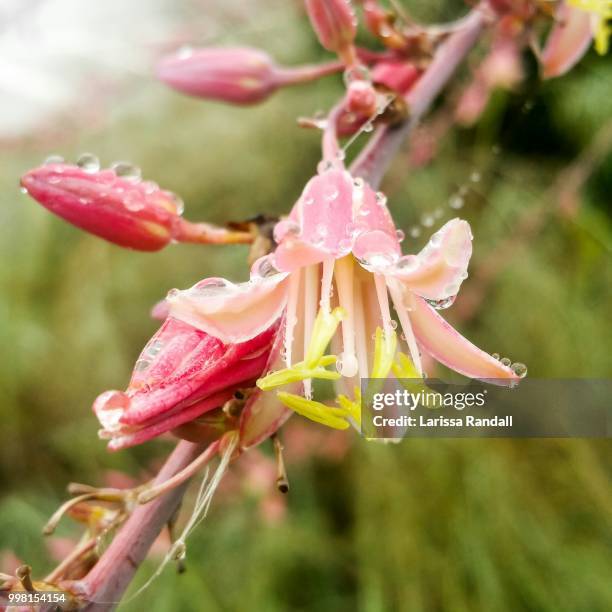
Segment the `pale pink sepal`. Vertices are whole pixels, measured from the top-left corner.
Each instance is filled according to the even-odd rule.
[[[540,58],[542,69],[542,76],[546,79],[561,76],[567,72],[581,59],[588,49],[593,39],[593,32],[591,16],[588,12],[572,7],[562,1],[556,15],[557,21],[552,28]]]
[[[235,284],[220,278],[211,278],[200,282],[188,290],[170,292],[167,298],[171,315],[217,338],[225,343],[243,342],[254,337],[270,327],[281,315],[285,307],[287,296],[286,274],[276,274],[270,277],[255,279],[245,283]]]
[[[406,291],[405,300],[410,312],[410,319],[416,339],[426,352],[432,355],[436,360],[459,373],[468,377],[493,382],[506,381],[510,384],[521,379],[511,369],[480,349],[460,334],[420,297]]]
[[[391,275],[399,280],[410,290],[425,298],[433,300],[441,300],[456,295],[462,282],[467,276],[467,271],[472,252],[472,235],[470,227],[466,221],[455,218],[446,223],[440,230],[433,235],[427,245],[416,255],[409,255],[401,258],[395,266]]]

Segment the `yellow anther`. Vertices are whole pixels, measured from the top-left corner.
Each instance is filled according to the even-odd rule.
[[[336,371],[325,370],[325,367],[334,364],[337,360],[336,355],[323,355],[345,313],[342,308],[336,308],[330,312],[320,309],[314,323],[311,338],[306,354],[305,360],[283,369],[271,373],[257,381],[257,386],[263,390],[267,390],[294,382],[312,379],[337,380],[342,376]]]
[[[405,354],[400,352],[398,355],[398,360],[392,364],[392,369],[397,379],[418,379],[422,378],[415,367],[411,359]]]
[[[386,378],[390,372],[395,356],[397,345],[397,337],[394,331],[390,330],[386,335],[381,328],[377,328],[375,336],[375,348],[372,372],[370,378]]]
[[[346,410],[348,414],[360,428],[361,424],[361,403],[362,399],[359,387],[354,387],[354,400],[349,399],[346,395],[340,395],[335,399],[342,409]]]
[[[318,313],[313,326],[311,337],[307,351],[304,360],[306,367],[311,368],[316,366],[322,357],[340,322],[344,318],[345,312],[343,308],[338,307],[331,311],[327,311],[321,307]]]
[[[278,392],[277,396],[284,405],[299,414],[311,420],[335,429],[344,429],[348,428],[350,424],[346,419],[348,412],[341,408],[334,408],[317,401],[307,399],[301,396],[284,392]]]

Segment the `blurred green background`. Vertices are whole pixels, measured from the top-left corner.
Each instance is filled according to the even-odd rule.
[[[608,440],[412,440],[389,446],[370,445],[350,433],[339,436],[294,418],[286,440],[291,491],[284,501],[268,477],[270,448],[253,455],[256,467],[238,466],[207,519],[188,542],[187,571],[180,576],[171,566],[148,591],[122,609],[177,610],[546,611],[612,611],[612,459]],[[185,198],[187,218],[222,223],[260,213],[275,215],[287,212],[319,161],[319,135],[297,128],[294,118],[328,108],[342,90],[340,77],[281,92],[260,106],[244,109],[188,99],[166,89],[145,72],[119,81],[100,107],[98,121],[79,121],[79,105],[18,137],[3,138],[0,174],[0,422],[0,562],[11,565],[11,552],[41,576],[52,567],[53,550],[39,533],[47,518],[65,497],[65,484],[73,480],[101,485],[117,470],[142,480],[172,447],[164,440],[112,455],[98,439],[91,403],[101,390],[125,387],[137,354],[158,325],[148,317],[149,308],[172,287],[186,287],[208,275],[246,278],[245,247],[175,246],[154,255],[124,251],[70,227],[18,192],[18,176],[53,152],[73,160],[84,150],[97,153],[105,165],[122,158],[140,164],[144,175]],[[403,247],[411,253],[423,245],[429,230],[416,239],[408,235],[424,214],[444,210],[433,229],[456,214],[446,203],[463,185],[468,189],[461,215],[473,224],[475,253],[463,292],[445,315],[482,348],[527,363],[530,376],[602,378],[612,374],[611,224],[612,158],[609,151],[591,171],[577,195],[575,214],[560,214],[559,203],[571,192],[563,173],[612,123],[612,61],[591,53],[568,77],[540,84],[532,57],[524,56],[527,79],[514,93],[496,92],[476,128],[452,128],[439,139],[437,156],[425,168],[411,168],[407,152],[398,157],[384,184],[397,224],[408,233]],[[318,47],[296,2],[260,1],[241,14],[239,3],[191,3],[220,27],[212,42],[260,45],[287,65],[328,58]],[[429,20],[446,20],[464,11],[460,2],[403,1],[413,13]],[[480,270],[510,241],[491,281],[478,288],[476,307],[467,304]],[[542,217],[534,233],[525,235],[522,223],[535,211]],[[66,519],[57,533],[62,538],[76,537],[79,530]],[[87,83],[94,97],[109,86],[102,76]],[[177,2],[171,15],[179,25],[192,14]],[[159,557],[148,562],[135,581],[140,584],[153,572]],[[199,43],[197,25],[190,42]]]

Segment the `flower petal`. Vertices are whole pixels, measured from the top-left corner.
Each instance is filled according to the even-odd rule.
[[[384,273],[401,281],[406,288],[429,300],[442,300],[456,295],[464,278],[467,278],[467,270],[472,251],[472,236],[469,224],[465,221],[456,218],[448,222],[436,233],[432,237],[429,242],[418,255],[409,255],[401,258],[391,270]]]
[[[481,350],[460,334],[421,298],[406,291],[405,297],[414,333],[420,345],[438,361],[461,374],[471,378],[489,380],[496,383],[500,379],[507,380],[509,384],[520,379],[509,367],[505,366],[489,354]]]
[[[593,32],[591,16],[588,12],[570,6],[563,2],[559,6],[556,17],[556,23],[553,25],[540,59],[542,67],[542,76],[546,79],[561,76],[567,72],[581,59],[588,49],[593,38]]]
[[[171,291],[167,298],[171,315],[217,338],[225,343],[243,342],[265,331],[280,317],[286,305],[288,284],[285,280],[286,274],[279,273],[266,278],[257,278],[245,283],[235,284],[223,279],[213,278],[202,281],[186,291]]]

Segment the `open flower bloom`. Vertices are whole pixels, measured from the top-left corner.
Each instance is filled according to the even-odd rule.
[[[238,389],[252,387],[266,369],[279,324],[274,321],[264,330],[242,342],[229,343],[169,316],[143,350],[136,363],[130,383],[126,391],[107,391],[96,399],[93,409],[103,427],[99,436],[110,440],[108,449],[117,450],[143,442],[178,427],[222,406],[232,398]]]
[[[249,282],[236,284],[218,278],[206,280],[187,290],[169,294],[170,314],[227,344],[248,342],[284,315],[284,324],[279,333],[283,358],[257,384],[262,391],[283,389],[276,395],[284,405],[316,421],[338,428],[349,427],[349,421],[360,424],[359,378],[386,378],[391,372],[402,378],[423,376],[420,350],[426,351],[438,361],[470,378],[517,381],[521,376],[459,334],[436,311],[451,305],[465,277],[472,250],[472,236],[468,223],[455,218],[444,225],[418,255],[402,255],[400,247],[401,235],[395,228],[382,193],[375,193],[362,179],[354,179],[338,162],[330,164],[308,183],[289,216],[275,227],[276,251],[254,263]],[[338,396],[338,409],[312,400],[312,379],[335,380],[343,394]],[[303,395],[287,392],[286,385],[299,385]],[[398,337],[391,307],[395,310],[402,333]],[[333,354],[325,354],[330,342]]]
[[[544,78],[551,78],[561,76],[570,70],[585,54],[593,40],[598,53],[604,54],[608,51],[611,29],[608,21],[612,18],[612,2],[608,0],[570,0],[560,3],[555,16],[557,21],[552,28],[547,40],[540,59]]]

